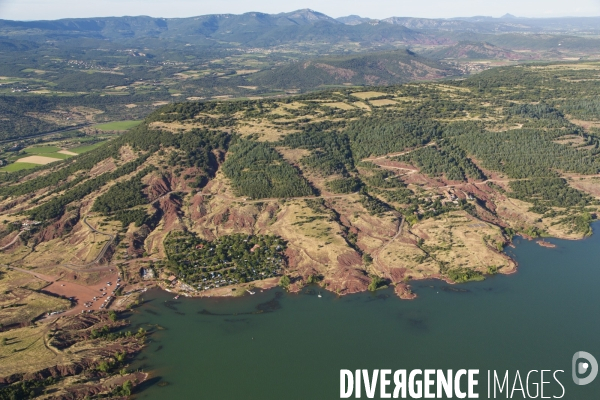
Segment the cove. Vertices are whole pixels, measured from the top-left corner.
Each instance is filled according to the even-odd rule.
[[[152,371],[153,381],[135,395],[139,399],[338,399],[340,369],[480,369],[479,398],[486,398],[487,369],[526,373],[530,370],[565,370],[559,377],[566,390],[565,399],[596,399],[600,393],[600,378],[586,386],[576,386],[571,379],[571,358],[576,351],[587,351],[600,360],[600,234],[581,241],[549,240],[556,248],[544,248],[531,241],[515,238],[515,247],[507,252],[519,262],[518,273],[508,276],[493,276],[484,281],[459,285],[449,285],[440,281],[421,281],[411,283],[419,298],[412,301],[399,300],[390,289],[341,297],[321,290],[317,287],[307,287],[299,294],[288,294],[278,289],[240,298],[184,299],[174,300],[169,293],[153,290],[144,294],[145,303],[128,317],[135,327],[140,326],[152,331],[148,345],[131,367]],[[517,391],[514,398],[524,398]]]

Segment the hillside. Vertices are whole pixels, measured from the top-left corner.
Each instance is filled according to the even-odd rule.
[[[424,53],[423,55],[437,60],[442,59],[453,59],[488,60],[492,59],[505,60],[526,60],[532,58],[531,54],[520,53],[503,48],[484,42],[476,42],[464,41],[449,47],[438,49]]]
[[[269,287],[280,282],[293,291],[310,282],[341,295],[394,284],[399,297],[412,298],[409,282],[429,277],[458,282],[483,279],[489,274],[514,272],[516,265],[501,250],[518,233],[531,239],[546,235],[575,239],[591,234],[589,223],[596,217],[600,202],[597,175],[600,170],[597,89],[598,62],[493,69],[465,80],[372,87],[368,89],[343,88],[284,99],[178,103],[162,107],[130,131],[82,155],[35,169],[2,175],[0,210],[0,246],[4,263],[64,279],[82,285],[118,268],[130,288],[148,281],[193,295],[237,295],[256,287]],[[173,285],[164,282],[171,275],[179,280]]]
[[[301,89],[314,88],[321,86],[350,84],[355,85],[389,85],[421,80],[431,80],[459,74],[456,70],[448,66],[417,55],[409,51],[397,51],[391,52],[323,58],[309,61],[301,61],[269,71],[265,71],[252,75],[249,79],[252,84],[277,88],[297,88]]]

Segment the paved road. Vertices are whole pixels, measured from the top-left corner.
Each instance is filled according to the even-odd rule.
[[[86,123],[88,124],[84,124],[71,127],[64,128],[52,131],[37,134],[29,136],[10,139],[0,140],[0,144],[17,141],[35,138],[60,133],[76,130],[89,126],[94,125],[91,123]]]

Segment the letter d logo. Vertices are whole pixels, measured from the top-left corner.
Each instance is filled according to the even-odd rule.
[[[589,353],[582,351],[578,351],[580,352],[575,353],[572,360],[572,377],[575,384],[580,385],[586,385],[592,382],[596,377],[598,373],[598,364],[596,359]],[[585,378],[579,378],[578,375],[584,374],[590,369],[589,375]],[[587,362],[577,362],[581,359],[585,359]]]

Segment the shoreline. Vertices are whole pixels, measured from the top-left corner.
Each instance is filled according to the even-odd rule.
[[[145,288],[157,288],[166,292],[191,298],[215,298],[244,297],[249,295],[247,291],[257,288],[261,290],[270,290],[279,286],[278,282],[281,277],[278,277],[249,283],[244,286],[237,286],[218,288],[198,293],[190,293],[186,291],[165,287],[156,281]],[[407,282],[392,283],[388,285],[394,288],[394,291],[398,297],[403,300],[413,300],[417,298],[417,294],[413,293],[411,284],[421,281],[432,279],[439,280],[450,285],[466,284],[470,282],[455,282],[440,276],[429,276],[422,279],[414,279]],[[544,248],[556,248],[557,245],[545,241],[545,239],[551,239],[575,241],[584,240],[592,236],[584,236],[576,238],[572,237],[562,237],[556,236],[540,238],[529,237],[525,235],[520,234],[515,236],[517,236],[528,241],[532,241]],[[511,269],[505,272],[501,271],[496,274],[482,274],[485,278],[496,275],[504,275],[509,276],[517,273],[519,265],[517,261],[505,252],[507,247],[516,248],[512,240],[505,246],[505,248],[501,253],[511,261],[514,265]],[[347,291],[340,293],[330,290],[325,286],[318,285],[321,289],[340,296],[344,296],[369,291],[367,290]],[[299,293],[302,289],[309,285],[296,286],[291,290],[287,290],[288,293]],[[113,309],[121,311],[126,308],[119,307]],[[592,228],[596,223],[600,224],[600,221],[593,221]]]

